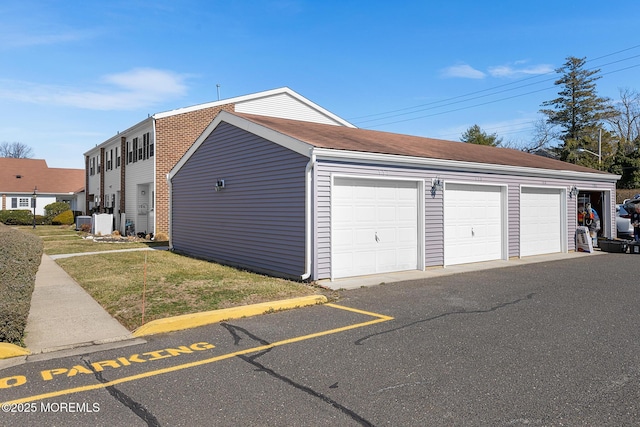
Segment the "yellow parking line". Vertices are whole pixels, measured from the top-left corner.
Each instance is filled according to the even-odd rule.
[[[277,347],[310,339],[342,332],[383,322],[393,320],[393,317],[377,314],[334,304],[324,304],[327,306],[370,316],[376,319],[360,323],[301,336],[283,340],[266,345],[251,348],[206,359],[151,371],[122,378],[103,383],[77,387],[53,392],[36,395],[10,401],[3,403],[10,404],[14,404],[23,403],[46,399],[76,393],[100,389],[124,383],[190,368],[208,364],[246,354],[258,352]]]

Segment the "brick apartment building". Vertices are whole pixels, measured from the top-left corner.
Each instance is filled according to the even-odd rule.
[[[154,114],[112,137],[85,153],[85,164],[86,212],[114,213],[116,229],[125,234],[127,225],[136,232],[155,233],[169,233],[169,191],[166,176],[221,110],[335,125],[353,127],[350,123],[310,101],[286,87]]]

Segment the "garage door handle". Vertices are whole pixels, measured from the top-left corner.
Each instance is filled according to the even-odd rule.
[[[475,236],[475,233],[473,227],[471,229],[472,236]]]
[[[376,242],[380,242],[380,240],[377,234],[377,232],[375,232],[375,238]]]

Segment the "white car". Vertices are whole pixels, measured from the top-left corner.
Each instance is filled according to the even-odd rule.
[[[617,238],[632,238],[634,230],[630,220],[630,214],[621,203],[616,206],[616,220]]]

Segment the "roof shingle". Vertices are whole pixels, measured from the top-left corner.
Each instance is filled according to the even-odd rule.
[[[76,193],[84,188],[85,171],[83,169],[49,168],[45,160],[41,159],[32,159],[0,158],[0,192],[13,193],[32,193],[36,186],[39,193],[53,194]]]
[[[606,174],[608,173],[593,169],[512,149],[486,146],[400,134],[299,121],[240,113],[231,113],[246,119],[319,148],[408,156],[446,160],[556,170]]]

